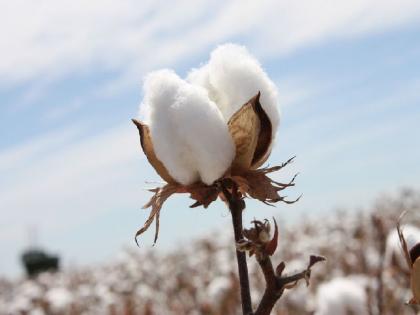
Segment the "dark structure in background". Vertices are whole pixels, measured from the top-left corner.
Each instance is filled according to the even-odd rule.
[[[21,257],[22,262],[26,270],[28,276],[32,277],[42,272],[47,271],[57,271],[59,268],[59,257],[57,256],[51,255],[40,249],[32,248],[24,251]]]

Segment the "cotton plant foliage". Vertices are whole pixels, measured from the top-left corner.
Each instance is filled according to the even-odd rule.
[[[211,54],[210,60],[200,68],[192,69],[185,80],[170,70],[162,70],[150,73],[145,79],[143,87],[145,96],[140,109],[144,116],[144,122],[133,120],[139,130],[141,146],[150,163],[167,184],[163,187],[152,189],[154,195],[145,207],[151,207],[151,213],[143,227],[136,233],[136,237],[148,229],[152,222],[156,221],[155,242],[158,234],[160,209],[165,200],[174,193],[189,193],[195,201],[194,206],[207,206],[219,197],[223,198],[220,185],[236,186],[243,197],[251,197],[266,203],[285,201],[279,194],[281,190],[294,185],[293,181],[284,184],[273,181],[266,175],[285,167],[291,160],[280,166],[269,168],[260,168],[268,159],[279,122],[277,89],[255,58],[249,54],[245,47],[232,44],[225,44],[215,49]]]

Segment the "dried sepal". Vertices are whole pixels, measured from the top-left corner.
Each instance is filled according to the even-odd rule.
[[[281,183],[273,180],[266,175],[279,170],[283,167],[281,166],[274,166],[276,167],[264,168],[256,170],[250,170],[240,175],[235,175],[231,177],[234,180],[242,194],[258,200],[266,204],[273,204],[280,201],[290,204],[298,201],[300,197],[295,200],[287,200],[278,193],[288,187],[294,186],[295,175],[289,183]]]
[[[168,184],[162,187],[150,189],[154,194],[148,203],[142,208],[152,208],[148,218],[141,229],[138,230],[135,235],[135,239],[138,246],[137,237],[146,232],[154,220],[156,224],[154,243],[156,243],[158,237],[160,212],[163,204],[170,196],[176,193],[190,193],[190,198],[196,201],[191,207],[195,207],[202,206],[206,208],[214,201],[218,198],[219,192],[217,185],[212,185],[208,186],[203,183],[196,183],[188,186],[184,186],[174,183],[176,184]]]
[[[278,227],[276,222],[274,218],[273,218],[275,225],[275,229],[273,237],[270,240],[270,233],[271,227],[269,222],[266,218],[263,222],[258,220],[254,220],[251,222],[254,226],[248,229],[243,229],[242,233],[244,238],[244,239],[240,241],[241,249],[249,252],[249,256],[256,254],[257,259],[262,259],[265,257],[273,255],[277,247],[278,237]]]
[[[252,242],[258,244],[264,244],[268,242],[269,240],[270,229],[271,229],[269,222],[266,218],[264,222],[258,221],[260,220],[254,220],[250,222],[254,225],[253,227],[248,229],[244,229],[243,232],[244,237],[251,241]]]
[[[236,249],[241,252],[251,251],[253,247],[252,243],[244,239],[240,239],[236,244]]]
[[[275,252],[277,248],[278,244],[278,237],[279,233],[278,230],[278,226],[274,217],[273,220],[275,225],[275,229],[274,234],[272,238],[265,246],[265,253],[270,256],[272,256]]]
[[[232,168],[233,172],[239,172],[250,169],[256,169],[265,163],[269,156],[271,151],[272,140],[272,124],[269,117],[263,108],[260,102],[260,92],[259,92],[240,108],[230,119],[228,123],[228,127],[236,148],[236,155],[232,164]]]
[[[212,202],[216,200],[219,195],[219,190],[217,186],[218,185],[213,185],[209,186],[202,183],[196,183],[185,188],[186,192],[190,192],[190,198],[194,200],[196,200],[196,202],[189,207],[194,208],[199,206],[203,206],[205,208],[207,208]]]
[[[173,194],[179,191],[179,186],[172,184],[168,184],[160,188],[155,188],[150,190],[150,191],[155,193],[150,200],[143,208],[144,209],[151,207],[151,211],[148,218],[145,222],[142,228],[137,231],[135,235],[135,239],[137,246],[138,244],[137,237],[146,232],[155,219],[156,221],[156,228],[154,240],[154,245],[156,242],[158,237],[159,231],[159,223],[160,213],[163,203]]]
[[[259,132],[257,145],[254,153],[251,168],[256,169],[263,165],[267,160],[271,152],[271,146],[273,141],[272,136],[272,124],[267,114],[261,105],[260,100],[260,91],[257,95],[253,104],[254,110],[258,116],[260,123],[260,132]]]
[[[151,136],[149,127],[145,124],[135,119],[132,119],[133,123],[135,124],[139,131],[140,139],[140,143],[144,153],[146,156],[149,162],[153,167],[162,179],[163,179],[168,183],[176,183],[176,182],[169,173],[165,166],[163,164],[157,157],[155,153]]]
[[[420,242],[419,242],[409,250],[409,254],[411,263],[414,264],[416,260],[420,257]]]
[[[411,273],[410,281],[411,283],[411,287],[413,295],[412,304],[416,304],[419,305],[420,303],[420,257],[419,257],[414,261]]]
[[[236,150],[236,154],[232,164],[232,169],[239,172],[247,170],[251,167],[255,151],[257,147],[261,124],[259,117],[254,108],[254,104],[259,98],[259,94],[258,94],[252,98],[245,104],[232,116],[228,122],[228,128],[234,142]]]

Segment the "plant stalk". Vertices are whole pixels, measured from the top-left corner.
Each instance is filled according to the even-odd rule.
[[[242,239],[243,239],[242,230],[243,230],[242,219],[242,212],[245,207],[245,203],[240,197],[237,191],[237,187],[233,186],[232,193],[222,184],[222,190],[228,204],[231,213],[234,232],[235,242],[235,249],[236,247],[236,243]],[[241,295],[242,309],[243,315],[251,315],[253,314],[248,271],[246,253],[236,250],[239,278]]]
[[[248,315],[252,314],[252,304],[251,300],[249,280],[247,264],[246,253],[236,250],[237,261],[238,267],[240,286],[241,290],[242,310],[244,315]],[[235,238],[235,242],[238,242],[242,237],[242,210],[238,209],[233,210],[231,209],[232,220],[233,224]]]

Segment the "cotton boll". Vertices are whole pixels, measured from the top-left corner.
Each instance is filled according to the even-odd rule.
[[[20,289],[22,295],[29,298],[29,299],[34,300],[42,297],[43,293],[44,293],[43,290],[36,282],[32,281],[28,281],[24,283],[23,283]]]
[[[34,308],[36,309],[32,309],[28,314],[29,315],[45,315],[46,313],[40,308]]]
[[[320,285],[317,292],[317,310],[315,315],[345,315],[351,313],[351,314],[366,315],[368,314],[367,305],[366,282],[359,278],[335,278],[328,282]]]
[[[386,244],[385,261],[385,265],[387,266],[391,265],[393,257],[396,258],[400,266],[406,266],[406,263],[397,231],[395,229],[389,233],[387,237]],[[416,227],[410,225],[402,226],[402,231],[407,241],[407,245],[409,249],[416,245],[420,240],[420,229]]]
[[[278,95],[276,87],[261,67],[258,61],[252,56],[248,52],[245,47],[232,44],[225,44],[215,49],[211,54],[210,61],[204,66],[198,69],[192,70],[188,76],[187,80],[192,83],[204,87],[208,92],[209,97],[215,102],[220,109],[226,121],[246,102],[260,91],[261,95],[260,101],[264,109],[268,115],[273,126],[273,137],[279,124],[278,99]]]
[[[234,144],[222,115],[214,102],[210,101],[205,90],[199,86],[194,86],[179,78],[174,72],[167,70],[162,70],[152,73],[147,77],[144,85],[145,95],[144,103],[147,121],[149,126],[156,155],[163,163],[172,177],[181,184],[187,185],[199,180],[211,185],[216,179],[220,178],[229,167],[235,154]]]
[[[232,285],[231,281],[228,277],[224,277],[221,276],[217,277],[211,281],[208,287],[208,295],[213,302],[219,303],[226,294],[226,292],[230,289]]]
[[[53,288],[49,289],[45,296],[51,307],[54,311],[58,312],[66,310],[70,306],[73,301],[73,296],[71,292],[67,289],[66,288],[56,287],[58,288]]]

